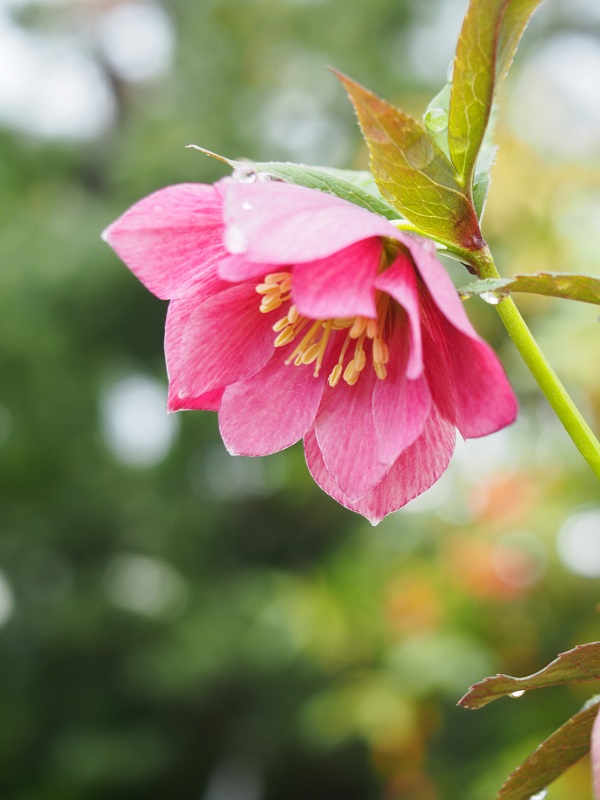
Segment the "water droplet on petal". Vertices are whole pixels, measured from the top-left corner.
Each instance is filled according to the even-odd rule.
[[[252,204],[248,201],[242,201],[241,206],[242,210],[246,211],[250,211],[252,208]]]
[[[442,108],[431,108],[425,116],[425,126],[433,133],[441,133],[448,128],[448,112]]]
[[[525,694],[525,690],[518,690],[509,694],[509,697],[516,699],[521,697]]]
[[[228,251],[232,254],[242,254],[246,252],[248,244],[244,232],[237,225],[230,225],[226,228],[225,235],[225,245]]]
[[[508,294],[496,291],[484,291],[479,295],[483,301],[491,305],[498,305]]]

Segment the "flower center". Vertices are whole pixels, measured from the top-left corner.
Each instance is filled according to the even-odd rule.
[[[298,339],[299,335],[303,335],[285,361],[286,365],[293,363],[297,366],[314,364],[314,376],[318,377],[330,337],[340,331],[347,332],[336,364],[331,371],[328,378],[329,385],[334,388],[342,378],[348,385],[355,385],[367,363],[367,351],[371,352],[373,367],[378,378],[384,380],[387,376],[386,364],[389,360],[389,350],[384,338],[384,328],[389,309],[389,297],[381,292],[376,292],[377,319],[359,316],[351,318],[336,318],[324,320],[315,320],[300,314],[291,300],[292,277],[290,272],[279,272],[266,275],[263,282],[256,287],[256,292],[262,296],[260,311],[267,314],[289,302],[288,312],[273,325],[273,330],[278,334],[274,341],[274,347],[284,347]]]

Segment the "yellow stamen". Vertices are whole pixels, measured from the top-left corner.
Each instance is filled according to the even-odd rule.
[[[274,342],[274,347],[280,347],[285,345],[289,343],[296,337],[297,333],[295,329],[290,326],[288,326],[277,336]]]
[[[387,376],[387,370],[384,364],[378,362],[374,362],[374,368],[378,378],[381,380],[385,380]]]
[[[272,327],[273,332],[278,332],[282,330],[290,324],[289,315],[283,317],[276,322]]]
[[[342,364],[338,363],[332,370],[328,378],[329,385],[333,388],[338,384],[342,376],[343,369]]]

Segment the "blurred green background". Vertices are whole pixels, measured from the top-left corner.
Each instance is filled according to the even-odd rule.
[[[210,182],[224,175],[222,165],[184,147],[193,142],[232,157],[291,160],[361,168],[367,159],[348,101],[326,65],[333,65],[416,114],[445,81],[466,0],[131,0],[4,0],[0,5],[0,793],[2,800],[74,800],[164,798],[195,800],[490,800],[508,773],[598,687],[552,689],[473,712],[454,706],[469,684],[497,671],[524,676],[576,643],[599,639],[600,492],[525,370],[489,306],[474,298],[466,305],[478,328],[497,347],[520,397],[521,415],[515,426],[485,440],[460,444],[450,470],[432,490],[375,528],[323,495],[308,477],[300,446],[263,460],[229,458],[219,441],[216,414],[187,412],[167,417],[162,341],[166,305],[149,294],[99,239],[100,231],[131,203],[163,185],[180,181]],[[483,228],[503,272],[570,269],[600,274],[600,12],[596,0],[548,0],[529,29],[504,93],[498,136],[501,147]],[[519,304],[595,430],[600,430],[600,331],[595,307],[523,296]],[[549,791],[550,800],[590,799],[588,766],[584,760]],[[468,278],[450,265],[457,283]]]

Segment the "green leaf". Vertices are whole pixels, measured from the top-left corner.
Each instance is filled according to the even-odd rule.
[[[587,704],[581,711],[572,717],[546,740],[511,774],[498,793],[495,800],[529,800],[544,789],[567,769],[575,763],[589,751],[591,733],[600,705],[600,698],[594,698],[592,702]]]
[[[458,289],[459,294],[465,299],[475,294],[482,296],[486,299],[485,295],[496,295],[498,300],[512,292],[518,292],[529,293],[596,304],[600,304],[600,278],[591,276],[568,273],[537,273],[518,275],[513,278],[487,279],[478,280]]]
[[[285,162],[257,162],[232,160],[195,145],[190,146],[213,158],[222,161],[241,174],[246,174],[249,178],[253,175],[261,174],[335,195],[351,202],[390,220],[397,220],[401,217],[398,212],[382,199],[370,173],[364,171],[338,170],[321,167],[313,167]]]
[[[459,184],[453,166],[418,121],[373,94],[347,77],[336,73],[345,86],[356,110],[360,125],[370,150],[372,173],[382,195],[423,233],[451,248],[468,251],[481,249],[483,243],[475,211],[470,199]]]
[[[450,154],[462,185],[471,188],[477,159],[489,120],[494,99],[514,57],[518,43],[531,16],[543,0],[471,0],[459,37],[454,64],[448,124],[448,141]]]
[[[600,642],[593,642],[578,646],[560,655],[546,667],[532,675],[522,678],[516,678],[502,674],[487,678],[473,685],[458,704],[471,709],[478,709],[502,696],[515,695],[519,696],[526,691],[545,687],[589,680],[600,679]]]

